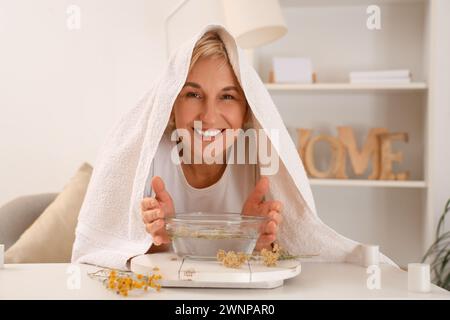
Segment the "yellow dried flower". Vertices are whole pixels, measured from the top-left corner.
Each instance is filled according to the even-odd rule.
[[[280,250],[281,250],[280,246],[276,243],[275,243],[272,249],[273,250],[262,249],[260,253],[261,256],[265,265],[269,267],[272,266],[276,266],[277,263],[280,256]]]
[[[159,274],[156,274],[154,277],[155,280],[158,280],[162,278],[163,277]]]
[[[216,256],[217,260],[222,263],[225,267],[238,268],[244,263],[251,259],[253,256],[262,258],[263,264],[270,267],[272,266],[276,266],[282,252],[283,252],[281,248],[278,243],[274,243],[272,250],[262,249],[259,254],[248,255],[241,252],[235,253],[234,251],[230,251],[226,252],[225,250],[221,249],[218,250]]]
[[[226,253],[223,249],[219,249],[216,255],[218,261],[221,262],[223,261],[226,255]]]
[[[274,245],[272,251],[278,253],[281,249],[281,248],[278,243],[274,243]]]
[[[264,249],[261,251],[261,255],[263,259],[263,263],[267,266],[276,266],[278,259],[278,253],[275,253],[271,251]]]
[[[222,264],[226,267],[234,268],[238,268],[249,259],[249,256],[242,252],[235,253],[234,251],[229,251],[227,252],[221,249],[217,252],[216,256],[218,261],[223,263]]]
[[[143,289],[143,291],[148,291],[148,287],[156,288],[155,292],[156,291],[160,291],[161,285],[153,282],[162,278],[161,274],[153,274],[149,276],[145,276],[141,274],[134,274],[129,272],[125,272],[114,270],[102,269],[92,273],[87,274],[92,278],[102,280],[107,289],[113,290],[118,294],[124,296],[128,296],[130,290],[139,289]]]

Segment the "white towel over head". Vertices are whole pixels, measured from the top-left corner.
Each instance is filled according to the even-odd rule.
[[[296,148],[269,93],[254,69],[246,60],[245,52],[237,46],[234,38],[222,25],[208,25],[178,49],[170,58],[164,72],[153,84],[133,109],[129,111],[110,132],[98,155],[84,201],[79,216],[71,262],[84,263],[119,269],[127,269],[126,263],[129,258],[146,252],[152,244],[152,238],[146,231],[140,214],[141,204],[151,165],[163,133],[166,129],[174,102],[186,80],[194,46],[204,33],[213,30],[217,31],[225,45],[235,74],[244,92],[252,112],[253,126],[257,129],[263,129],[271,141],[278,140],[271,146],[279,156],[279,169],[274,175],[268,175],[270,186],[270,197],[281,201],[284,206],[282,214],[284,219],[278,231],[278,240],[281,246],[293,254],[319,254],[310,260],[329,262],[346,262],[362,264],[363,259],[359,243],[341,235],[328,226],[318,217],[308,178]],[[379,263],[389,263],[395,265],[390,259],[381,254]]]

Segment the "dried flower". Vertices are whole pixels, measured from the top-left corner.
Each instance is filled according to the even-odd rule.
[[[162,279],[162,275],[153,273],[155,274],[145,276],[141,274],[135,274],[131,272],[120,271],[107,269],[101,269],[93,273],[87,273],[92,278],[101,280],[105,285],[107,289],[114,290],[116,293],[126,297],[131,290],[138,289],[142,289],[147,292],[149,287],[155,289],[156,291],[160,291],[161,285],[155,281]],[[159,268],[156,267],[152,269],[155,271],[159,271]]]
[[[216,256],[218,261],[222,262],[225,267],[238,268],[244,263],[249,260],[262,260],[263,265],[270,267],[276,266],[278,261],[283,260],[312,257],[319,254],[305,255],[302,256],[298,255],[296,256],[292,255],[287,251],[283,249],[278,243],[274,243],[272,250],[264,249],[257,253],[253,253],[253,255],[247,255],[241,252],[236,253],[233,251],[229,251],[227,252],[221,249],[217,252]]]
[[[275,251],[275,246],[272,250],[262,249],[260,254],[263,260],[264,265],[268,266],[268,267],[272,266],[276,266],[277,262],[279,258],[279,251],[278,247]]]
[[[238,252],[236,253],[233,251],[229,251],[227,252],[221,249],[217,251],[217,260],[221,262],[226,267],[235,268],[239,268],[241,265],[249,260],[249,256],[242,252]]]

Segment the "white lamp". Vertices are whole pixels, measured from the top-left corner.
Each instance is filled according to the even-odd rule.
[[[252,49],[267,44],[280,38],[287,33],[287,28],[283,18],[278,0],[222,0],[226,26],[236,39],[238,45],[244,49]]]
[[[245,49],[251,64],[255,65],[254,56],[252,49],[269,43],[278,39],[287,33],[287,28],[283,18],[278,0],[222,0],[223,9],[226,27],[236,39],[237,43],[241,48]],[[170,53],[169,34],[169,22],[185,5],[190,0],[181,0],[165,19],[164,25],[166,40],[166,53],[168,58]]]

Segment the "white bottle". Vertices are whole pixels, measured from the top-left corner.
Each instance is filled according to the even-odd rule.
[[[421,263],[409,263],[408,266],[408,290],[412,292],[421,292],[425,293],[430,292],[431,288],[430,277],[430,265]]]
[[[3,269],[4,265],[4,245],[2,244],[0,244],[0,269]]]

